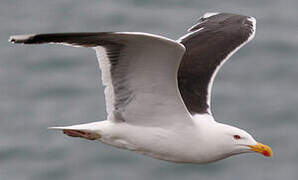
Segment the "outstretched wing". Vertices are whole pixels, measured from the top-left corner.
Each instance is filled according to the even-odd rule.
[[[97,55],[102,73],[102,79],[103,83],[106,87],[105,92],[108,120],[151,126],[161,126],[163,125],[170,126],[174,124],[190,124],[189,116],[186,108],[180,96],[177,83],[177,73],[180,62],[185,50],[184,46],[172,40],[162,37],[154,35],[142,33],[114,32],[106,33],[69,33],[13,36],[9,40],[16,43],[32,44],[45,43],[58,43],[76,46],[91,47],[96,50]]]
[[[202,114],[206,113],[211,114],[210,105],[210,101],[211,91],[214,79],[218,71],[225,61],[240,48],[255,36],[256,20],[252,17],[240,15],[224,13],[207,13],[202,17],[200,18],[199,23],[188,29],[189,33],[177,40],[185,46],[186,51],[182,59],[178,74],[178,83],[180,92],[186,106],[191,114]]]

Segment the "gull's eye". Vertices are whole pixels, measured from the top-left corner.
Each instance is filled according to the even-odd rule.
[[[233,138],[237,140],[241,139],[241,136],[237,135],[233,135]]]

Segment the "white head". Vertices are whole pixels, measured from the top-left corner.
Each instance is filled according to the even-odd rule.
[[[262,144],[256,141],[250,134],[243,130],[235,127],[220,123],[214,122],[210,122],[200,123],[200,126],[204,126],[206,127],[199,129],[203,131],[201,135],[204,136],[205,142],[207,148],[204,148],[205,152],[204,153],[210,155],[211,153],[213,157],[205,162],[210,162],[219,160],[233,155],[245,153],[256,152],[263,154],[265,156],[272,156],[273,152],[269,146]]]

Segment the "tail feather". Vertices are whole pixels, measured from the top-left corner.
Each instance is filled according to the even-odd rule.
[[[50,127],[47,129],[52,130],[75,130],[90,131],[94,131],[98,130],[98,129],[100,122],[93,122],[91,123],[81,124],[68,126],[64,126]]]
[[[68,126],[54,127],[50,127],[47,129],[52,130],[62,130],[64,134],[65,134],[72,137],[79,137],[84,138],[90,140],[95,140],[101,138],[101,136],[98,130],[99,124],[101,122],[95,122],[91,123],[83,124]]]

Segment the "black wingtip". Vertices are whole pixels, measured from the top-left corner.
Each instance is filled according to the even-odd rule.
[[[9,42],[14,43],[26,43],[26,42],[34,37],[34,35],[13,35],[15,36],[10,36],[10,38],[8,40]]]
[[[13,37],[12,35],[8,40],[8,42],[15,43],[16,41]]]

